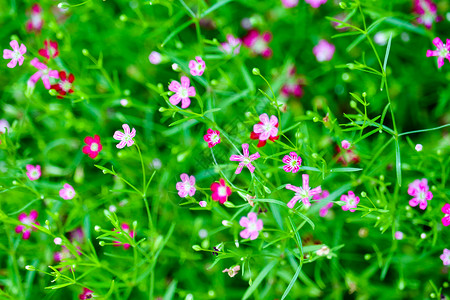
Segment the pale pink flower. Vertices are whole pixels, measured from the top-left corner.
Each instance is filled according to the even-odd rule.
[[[442,212],[445,214],[441,221],[444,226],[449,226],[450,224],[450,204],[446,203],[442,208]]]
[[[330,248],[327,246],[323,246],[315,252],[319,256],[327,256],[330,252]]]
[[[31,18],[27,21],[26,25],[26,29],[28,32],[33,31],[39,32],[41,29],[43,25],[43,12],[41,6],[38,4],[34,4],[31,9]]]
[[[240,174],[244,166],[246,166],[252,174],[254,172],[255,168],[250,162],[254,161],[260,157],[260,156],[259,152],[254,153],[256,154],[249,155],[249,145],[247,144],[242,144],[242,147],[244,155],[231,155],[230,160],[233,161],[238,161],[240,162],[235,172],[235,174]]]
[[[328,1],[326,0],[305,0],[306,3],[310,4],[313,8],[317,8],[321,6],[321,5],[326,3]]]
[[[307,207],[311,205],[310,201],[309,201],[311,197],[317,194],[321,193],[321,186],[311,189],[309,186],[309,175],[307,174],[302,174],[302,187],[292,186],[294,185],[288,184],[287,183],[286,188],[295,192],[295,196],[287,203],[287,206],[292,209],[299,200],[302,200],[303,204]]]
[[[196,60],[191,60],[189,63],[189,67],[191,75],[194,76],[202,76],[206,67],[205,63],[200,56],[196,56],[195,59]]]
[[[3,51],[3,58],[6,59],[11,59],[11,61],[6,65],[10,68],[14,68],[18,62],[20,67],[23,63],[24,59],[23,55],[25,54],[27,50],[24,44],[20,44],[20,48],[18,42],[15,40],[10,41],[10,45],[13,50],[5,49]]]
[[[292,8],[297,6],[299,1],[300,0],[281,0],[282,3],[285,8]]]
[[[423,178],[422,180],[417,179],[408,186],[408,193],[409,195],[415,197],[409,201],[409,205],[413,207],[419,205],[420,209],[425,210],[427,206],[427,201],[432,199],[433,195],[431,191],[429,191],[429,188],[427,179]]]
[[[72,259],[76,259],[76,258],[70,251],[65,245],[61,246],[61,251],[55,252],[53,256],[54,260],[57,262],[61,262],[67,261]],[[77,252],[77,253],[80,257],[82,254],[79,250],[81,249],[80,246],[76,246]]]
[[[342,206],[342,209],[345,211],[355,212],[355,208],[356,208],[360,200],[358,196],[355,196],[354,192],[349,190],[348,195],[341,195],[340,200],[344,202],[346,202],[346,204]]]
[[[239,54],[242,41],[238,38],[237,38],[230,34],[229,34],[226,36],[227,42],[221,43],[221,47],[219,49],[223,52],[227,54],[235,55]]]
[[[120,131],[115,131],[113,138],[116,140],[120,140],[120,143],[115,146],[120,149],[121,149],[125,147],[125,145],[129,147],[133,145],[134,143],[133,137],[134,138],[136,134],[136,130],[133,128],[130,133],[130,128],[128,124],[123,124],[122,127],[124,131],[124,134]]]
[[[416,144],[415,149],[418,153],[419,152],[423,150],[423,146],[420,144]]]
[[[199,204],[200,207],[206,207],[207,206],[207,202],[205,201],[200,201]]]
[[[10,126],[9,122],[5,119],[0,119],[0,133],[4,133],[3,134],[7,132],[9,133],[10,131]]]
[[[401,240],[405,237],[404,236],[403,232],[399,231],[396,231],[394,235],[395,239],[397,240]]]
[[[261,147],[265,145],[268,139],[272,141],[279,139],[278,132],[278,118],[272,114],[269,120],[269,116],[265,113],[259,116],[260,122],[253,126],[253,130],[250,136],[251,139],[259,139],[257,147]]]
[[[150,63],[155,64],[153,65],[157,65],[160,64],[162,60],[162,56],[159,52],[153,51],[152,51],[149,56],[148,58],[149,58]]]
[[[52,70],[48,68],[48,66],[43,63],[40,62],[39,59],[35,58],[29,63],[32,65],[39,70],[31,76],[29,80],[33,85],[36,84],[39,79],[42,79],[43,84],[46,89],[50,89],[51,87],[50,81],[50,77],[57,79],[59,78],[59,72],[56,70]]]
[[[54,243],[57,245],[61,245],[62,241],[62,239],[58,237],[54,238]]]
[[[188,174],[184,173],[180,175],[180,177],[182,181],[181,182],[177,182],[176,187],[178,191],[178,195],[183,198],[186,198],[188,195],[193,197],[196,191],[195,184],[195,177],[193,176],[189,176]]]
[[[349,149],[351,145],[349,141],[345,140],[344,139],[341,143],[342,148],[345,149]]]
[[[29,239],[32,230],[35,231],[37,230],[33,224],[39,225],[40,224],[36,220],[38,216],[38,212],[36,210],[32,210],[29,214],[29,215],[23,212],[18,216],[18,220],[24,225],[20,225],[16,226],[15,231],[17,233],[22,233],[22,239],[27,240],[25,239]]]
[[[444,60],[447,59],[450,63],[450,39],[446,39],[446,44],[443,44],[442,40],[438,37],[437,37],[433,39],[433,44],[436,46],[437,50],[427,50],[426,56],[429,57],[433,57],[437,56],[438,68],[441,68],[444,64]]]
[[[208,143],[208,147],[211,148],[221,142],[220,136],[220,132],[217,130],[213,130],[210,128],[209,128],[206,135],[204,135],[204,140]]]
[[[323,39],[319,41],[319,43],[313,48],[313,52],[316,57],[317,61],[321,62],[326,61],[330,61],[332,58],[334,54],[335,50],[335,46],[332,44],[327,42],[327,41]]]
[[[442,255],[440,255],[440,259],[443,261],[443,265],[445,266],[450,265],[450,250],[448,249],[444,249]]]
[[[282,95],[286,97],[293,96],[297,98],[301,98],[303,95],[303,90],[302,86],[304,85],[304,80],[301,75],[297,75],[296,72],[296,68],[295,66],[291,66],[288,71],[288,75],[286,81],[282,87],[281,92]]]
[[[252,29],[248,33],[243,39],[243,44],[247,47],[251,49],[253,53],[257,55],[261,55],[265,58],[269,58],[272,56],[272,52],[271,48],[269,48],[268,44],[272,39],[272,34],[269,32],[265,32],[261,34],[256,30]]]
[[[181,108],[185,109],[189,107],[191,102],[189,97],[193,97],[197,94],[195,88],[190,86],[190,81],[188,77],[182,75],[181,80],[181,84],[177,81],[172,81],[169,86],[169,90],[175,93],[175,94],[170,97],[169,100],[172,105],[176,105],[181,101],[182,103]]]
[[[240,226],[247,228],[245,229],[240,232],[240,236],[244,239],[246,239],[250,238],[250,240],[255,240],[258,236],[263,227],[263,222],[261,219],[257,219],[257,214],[253,212],[250,212],[247,217],[243,216],[240,220],[239,222]]]
[[[66,183],[63,188],[59,192],[60,197],[66,200],[69,200],[74,198],[76,194],[76,193],[73,187],[70,185]]]
[[[432,28],[433,22],[440,22],[442,19],[442,17],[437,15],[437,8],[435,3],[434,3],[430,0],[415,0],[414,3],[414,12],[418,15],[417,20],[418,24],[422,24],[428,29]]]
[[[239,272],[240,268],[240,266],[238,265],[233,267],[232,267],[229,269],[227,268],[222,271],[224,273],[229,273],[227,274],[231,277],[234,277]]]
[[[298,172],[301,165],[302,160],[300,156],[298,156],[296,152],[290,152],[289,155],[285,155],[282,160],[282,161],[287,165],[283,166],[284,171],[289,172],[295,173]]]
[[[333,206],[333,202],[330,202],[328,203],[320,209],[319,214],[321,217],[325,217],[328,213],[329,209]],[[317,194],[313,196],[313,200],[321,200],[325,199],[329,196],[329,192],[327,190],[323,190],[320,194]]]
[[[220,205],[221,204],[225,203],[228,199],[232,192],[230,187],[226,185],[225,180],[221,179],[220,178],[219,183],[215,182],[212,183],[210,188],[212,192],[212,199],[215,201],[219,201]]]
[[[134,230],[130,230],[130,226],[126,223],[122,223],[121,226],[122,231],[129,235],[133,239],[135,235],[135,231]],[[126,251],[131,245],[128,243],[123,243],[120,241],[113,241],[113,246],[118,247],[123,245],[123,247]],[[120,231],[116,229],[112,229],[117,233],[121,232]]]
[[[41,166],[39,165],[34,166],[30,164],[29,164],[25,166],[27,170],[26,174],[31,181],[33,181],[39,179],[41,175]]]

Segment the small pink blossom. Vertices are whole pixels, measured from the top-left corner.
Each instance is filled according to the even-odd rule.
[[[79,299],[82,300],[91,299],[95,297],[94,294],[95,293],[91,290],[86,288],[83,288],[83,293],[79,295]]]
[[[254,161],[260,157],[260,156],[259,152],[254,153],[256,154],[249,155],[249,145],[247,144],[242,144],[242,147],[244,155],[231,155],[230,160],[231,161],[238,161],[240,162],[235,172],[235,174],[240,174],[244,166],[246,166],[252,174],[254,172],[255,168],[250,162]]]
[[[302,97],[304,92],[302,87],[304,84],[304,79],[300,76],[296,74],[296,68],[295,66],[291,66],[288,71],[288,74],[287,79],[281,90],[281,94],[286,97],[292,96],[297,98],[301,98]]]
[[[239,222],[240,226],[247,228],[245,229],[240,232],[240,236],[244,239],[246,239],[250,238],[250,240],[255,240],[258,236],[263,227],[263,222],[261,219],[257,219],[257,214],[253,212],[250,212],[247,217],[243,216],[240,220]]]
[[[268,139],[273,142],[279,138],[278,133],[278,126],[279,126],[277,116],[272,115],[269,120],[269,116],[265,113],[259,116],[260,122],[254,125],[250,137],[252,139],[258,139],[259,141],[257,147],[263,147],[266,143]]]
[[[328,203],[320,209],[319,214],[322,217],[326,217],[330,208],[333,206],[333,202],[330,202]],[[321,200],[325,199],[329,196],[329,192],[326,190],[324,190],[319,194],[314,195],[312,199],[315,200]]]
[[[204,140],[208,143],[208,147],[211,148],[221,142],[220,136],[220,132],[217,130],[213,130],[210,128],[209,128],[206,135],[204,135]]]
[[[66,183],[63,188],[59,192],[60,197],[66,200],[69,200],[74,198],[76,194],[76,193],[73,187],[70,185]]]
[[[39,55],[47,59],[54,58],[56,58],[59,54],[58,48],[58,44],[56,41],[46,40],[44,42],[44,48],[40,49],[38,52]]]
[[[233,267],[232,267],[229,269],[227,268],[222,271],[224,273],[228,273],[228,274],[231,278],[235,276],[239,272],[240,268],[240,266],[238,265]]]
[[[355,212],[355,208],[357,208],[357,206],[360,200],[358,196],[355,196],[354,192],[349,190],[348,195],[341,195],[340,200],[347,203],[341,207],[345,211]]]
[[[282,161],[287,165],[283,166],[284,171],[289,172],[295,173],[298,172],[301,165],[302,160],[300,156],[298,156],[296,152],[290,152],[289,155],[285,155],[282,160]]]
[[[206,207],[207,206],[207,202],[205,201],[200,201],[199,204],[200,207]]]
[[[431,29],[433,22],[440,22],[442,19],[442,17],[437,15],[437,8],[435,3],[434,3],[430,0],[414,0],[414,12],[418,15],[417,20],[418,24],[423,24],[427,29]]]
[[[39,165],[34,166],[29,164],[25,166],[27,170],[26,174],[31,181],[33,181],[39,179],[41,175],[41,166]]]
[[[415,197],[409,201],[409,205],[413,207],[419,205],[420,209],[425,210],[427,206],[427,201],[432,199],[433,195],[431,191],[429,191],[429,188],[427,179],[423,178],[422,180],[417,179],[408,186],[408,193],[409,195]]]
[[[196,60],[191,60],[189,63],[189,67],[191,75],[194,76],[202,76],[206,67],[205,63],[200,56],[196,56],[195,59]]]
[[[394,235],[395,239],[397,240],[401,240],[405,237],[404,236],[403,232],[399,231],[396,231]]]
[[[87,145],[82,148],[83,153],[87,154],[92,159],[96,158],[99,153],[102,149],[102,145],[100,141],[100,137],[97,135],[93,136],[95,137],[91,137],[89,136],[85,137],[84,141]]]
[[[327,246],[323,246],[315,252],[318,256],[325,256],[329,255],[330,251],[330,248]]]
[[[228,187],[223,179],[219,179],[219,183],[215,182],[212,183],[210,188],[212,192],[212,199],[215,201],[219,201],[220,205],[221,204],[225,203],[228,199],[232,192],[230,187]]]
[[[43,12],[41,6],[38,4],[34,4],[31,9],[31,15],[29,20],[27,21],[26,26],[26,30],[29,32],[34,31],[39,32],[41,29],[43,25]]]
[[[121,226],[122,231],[129,235],[132,238],[134,238],[135,234],[134,230],[130,230],[130,228],[128,224],[126,223],[122,223]],[[131,245],[128,243],[123,243],[119,241],[113,241],[115,247],[118,247],[123,245],[123,247],[125,250],[129,249]],[[120,231],[116,229],[112,229],[117,233],[121,232]]]
[[[443,218],[442,219],[442,224],[445,226],[449,226],[450,224],[450,204],[446,203],[442,208],[442,212],[445,214]]]
[[[42,63],[36,58],[35,58],[29,63],[39,70],[31,76],[29,80],[29,82],[33,84],[33,85],[36,84],[39,79],[41,79],[46,89],[50,89],[51,87],[50,81],[50,77],[57,79],[59,78],[59,74],[57,70],[53,70],[49,69],[47,65],[43,63]]]
[[[181,84],[177,81],[173,80],[168,87],[170,91],[174,92],[175,94],[170,97],[169,100],[172,105],[177,105],[181,101],[182,103],[180,107],[184,109],[189,107],[191,102],[189,97],[193,97],[196,96],[196,92],[195,88],[190,86],[190,81],[188,77],[182,75],[181,80]]]
[[[65,261],[76,258],[65,245],[61,246],[61,251],[55,252],[53,256],[53,259],[57,262]],[[79,250],[81,249],[80,246],[76,246],[77,251],[77,255],[81,256],[82,254]]]
[[[335,147],[335,148],[337,152],[337,162],[339,162],[344,166],[346,166],[351,163],[358,163],[360,160],[359,156],[352,150],[350,149],[346,149],[342,150],[337,144]]]
[[[335,46],[332,44],[327,42],[327,41],[323,39],[319,41],[319,43],[313,48],[313,52],[316,57],[317,61],[321,62],[326,61],[330,61],[333,57],[335,50]]]
[[[423,146],[420,144],[416,144],[415,149],[418,153],[419,152],[423,150]]]
[[[270,58],[272,55],[272,51],[269,47],[268,44],[272,39],[272,34],[269,32],[265,32],[261,34],[256,30],[252,29],[248,33],[243,39],[243,43],[246,47],[250,48],[255,55],[261,55],[265,58]]]
[[[0,134],[5,134],[7,131],[9,134],[10,130],[10,126],[9,122],[5,119],[0,119]]]
[[[113,138],[116,140],[120,140],[120,143],[115,146],[120,149],[121,149],[125,147],[126,146],[131,147],[134,143],[133,137],[134,138],[136,134],[136,130],[133,128],[130,133],[130,128],[128,124],[123,124],[122,127],[124,131],[124,134],[120,131],[115,131]]]
[[[181,182],[177,182],[176,187],[178,191],[178,195],[183,198],[186,198],[188,195],[193,197],[196,191],[195,184],[195,178],[194,176],[190,176],[185,173],[184,173],[180,175],[180,177],[182,181]]]
[[[429,57],[433,57],[437,56],[438,68],[441,68],[444,64],[445,59],[447,59],[450,63],[450,39],[446,39],[446,44],[443,44],[442,40],[438,37],[437,37],[433,39],[433,44],[436,46],[437,50],[427,50],[426,56]]]
[[[38,216],[38,212],[36,210],[32,210],[29,214],[29,215],[23,212],[18,216],[18,220],[24,225],[20,225],[16,226],[15,231],[17,233],[22,233],[22,239],[26,240],[30,238],[31,231],[36,231],[36,227],[32,224],[40,225],[39,224],[36,220]]]
[[[443,261],[443,265],[446,266],[450,265],[450,250],[448,249],[444,249],[442,255],[440,255],[440,259]]]
[[[349,141],[345,140],[344,139],[341,143],[342,148],[345,149],[349,149],[351,145]]]
[[[11,61],[6,65],[10,68],[14,68],[18,62],[20,67],[23,63],[24,59],[23,55],[25,54],[27,50],[24,44],[20,44],[20,48],[18,42],[15,40],[10,41],[10,45],[13,50],[5,49],[3,51],[3,58],[6,59],[11,59]]]
[[[310,199],[313,196],[317,194],[321,193],[321,186],[311,189],[309,186],[309,175],[307,174],[302,174],[302,187],[292,186],[294,185],[288,184],[287,183],[286,188],[295,192],[295,196],[287,203],[287,206],[292,209],[299,200],[302,200],[303,204],[307,207],[311,206]]]
[[[313,8],[317,8],[321,6],[321,5],[326,3],[328,1],[326,0],[305,0],[306,3],[310,4]]]
[[[61,245],[62,243],[62,239],[58,237],[54,238],[54,243],[57,245]]]
[[[281,0],[282,3],[285,8],[292,8],[297,6],[299,1],[300,0]]]
[[[238,38],[237,38],[230,34],[229,34],[226,36],[227,42],[221,43],[221,45],[220,50],[225,53],[228,54],[235,55],[239,54],[242,41]]]
[[[152,51],[149,56],[148,58],[150,62],[151,63],[155,65],[156,65],[160,64],[162,60],[162,56],[159,52],[153,51]]]

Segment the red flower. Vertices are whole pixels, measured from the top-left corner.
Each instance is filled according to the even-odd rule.
[[[93,159],[96,158],[99,153],[102,149],[102,146],[100,141],[100,137],[97,135],[96,135],[93,137],[87,136],[84,140],[84,141],[87,145],[83,147],[82,151],[86,154],[91,158]]]
[[[215,201],[219,201],[220,205],[221,204],[225,203],[228,199],[232,192],[230,188],[226,185],[224,180],[220,178],[219,183],[215,182],[212,183],[210,189],[211,187],[212,195],[212,199]]]
[[[73,93],[73,86],[72,84],[75,79],[74,75],[73,74],[69,74],[68,78],[65,71],[60,71],[59,74],[60,82],[56,84],[51,85],[51,89],[53,89],[57,91],[60,95],[57,96],[58,99],[63,99],[66,94],[69,93]]]
[[[58,43],[54,41],[49,40],[45,40],[44,43],[44,48],[39,50],[38,53],[43,57],[47,59],[54,58],[56,58],[59,54],[58,47]]]

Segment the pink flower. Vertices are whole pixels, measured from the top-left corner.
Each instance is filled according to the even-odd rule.
[[[413,207],[417,206],[419,204],[420,209],[425,210],[427,206],[427,201],[432,199],[433,198],[433,194],[429,190],[428,183],[427,179],[423,178],[422,180],[417,179],[408,186],[408,193],[409,195],[415,197],[409,201],[409,205]]]
[[[134,238],[135,234],[134,230],[130,230],[130,228],[128,224],[126,223],[122,223],[121,227],[122,231],[129,235],[132,238]],[[125,250],[129,249],[130,246],[132,246],[128,243],[123,243],[119,241],[113,241],[115,247],[118,247],[122,245]],[[121,232],[120,231],[116,229],[112,229],[117,233]]]
[[[403,232],[399,231],[396,231],[394,235],[395,239],[398,240],[402,240],[404,236]]]
[[[23,63],[24,59],[23,55],[25,54],[27,50],[25,45],[21,43],[20,48],[18,43],[15,39],[10,42],[10,45],[13,50],[5,49],[3,51],[3,58],[6,59],[11,59],[11,61],[6,65],[10,68],[14,68],[17,64],[18,61],[20,67]]]
[[[128,124],[123,124],[122,127],[124,131],[124,134],[120,131],[115,131],[113,138],[116,140],[120,140],[120,143],[115,146],[120,149],[121,149],[125,147],[125,145],[129,147],[133,145],[134,143],[133,137],[134,138],[136,134],[136,129],[135,131],[134,127],[130,133],[130,128]]]
[[[57,262],[65,261],[71,259],[75,259],[75,257],[66,246],[61,246],[61,251],[55,252],[53,256],[53,259]],[[79,251],[78,251],[80,248],[80,246],[75,247],[78,249],[76,253],[80,256],[83,254]]]
[[[288,97],[291,95],[297,98],[301,98],[303,96],[303,92],[302,85],[304,84],[304,80],[297,75],[296,74],[296,70],[295,66],[291,66],[288,72],[288,76],[285,84],[282,86],[281,93],[283,96]]]
[[[79,298],[80,300],[91,299],[95,297],[93,293],[95,293],[91,290],[86,288],[83,288],[83,293],[79,295]]]
[[[420,24],[424,24],[427,29],[431,28],[433,24],[433,22],[438,22],[442,20],[442,17],[437,15],[437,11],[436,4],[434,3],[430,0],[415,0],[414,3],[414,11],[418,16],[416,21]]]
[[[348,195],[341,195],[340,200],[344,202],[346,202],[346,204],[342,206],[342,209],[345,211],[355,212],[355,209],[353,208],[356,208],[360,200],[358,196],[355,197],[355,195],[353,191],[350,191],[349,190]]]
[[[64,188],[59,191],[59,193],[60,197],[66,200],[69,200],[74,198],[76,194],[76,193],[72,186],[66,183],[65,185],[64,183]]]
[[[225,203],[228,199],[232,192],[230,187],[228,187],[223,179],[219,179],[219,183],[215,182],[212,183],[210,188],[213,193],[212,194],[212,199],[215,201],[219,201],[220,205],[221,204]]]
[[[200,207],[206,207],[207,206],[207,202],[205,201],[200,201],[199,204]]]
[[[311,205],[310,201],[309,201],[311,197],[317,194],[321,193],[321,186],[311,189],[309,186],[309,175],[307,174],[302,174],[302,187],[292,186],[294,185],[288,184],[287,183],[286,188],[295,192],[295,196],[287,203],[287,206],[292,209],[299,200],[301,199],[303,203],[307,208]]]
[[[313,8],[317,8],[321,6],[321,5],[326,3],[328,1],[326,0],[305,0],[306,3],[310,4]]]
[[[342,148],[345,149],[349,149],[351,145],[350,142],[346,141],[348,140],[343,140],[341,143]]]
[[[188,77],[182,75],[181,80],[181,84],[177,81],[172,81],[169,86],[169,90],[175,93],[175,94],[170,97],[169,100],[172,105],[176,105],[181,101],[182,103],[181,108],[185,109],[185,108],[189,107],[191,102],[189,97],[193,97],[197,94],[194,87],[190,87],[190,81]]]
[[[242,147],[244,155],[231,155],[230,160],[233,161],[238,161],[240,162],[235,172],[235,174],[240,174],[244,166],[246,166],[252,174],[254,172],[255,168],[250,162],[254,161],[260,157],[260,155],[257,151],[255,154],[249,155],[249,145],[247,144],[242,144]]]
[[[10,131],[10,126],[9,122],[5,119],[0,119],[0,134],[3,134],[7,132],[9,133]]]
[[[250,48],[255,55],[261,55],[265,58],[270,58],[272,55],[272,51],[269,47],[268,44],[272,39],[272,34],[269,32],[265,32],[261,35],[257,30],[251,29],[248,33],[243,39],[243,43],[246,47]]]
[[[195,59],[196,60],[191,60],[189,63],[189,67],[191,75],[194,76],[202,76],[206,67],[205,63],[200,56],[196,56]]]
[[[42,63],[36,58],[35,58],[29,63],[32,65],[39,70],[31,76],[29,80],[33,85],[36,84],[39,79],[42,79],[43,84],[46,89],[50,89],[51,87],[50,81],[50,77],[55,78],[59,78],[59,74],[57,70],[52,70],[48,68],[48,66],[43,63]]]
[[[327,41],[323,39],[319,41],[319,43],[313,48],[313,52],[316,57],[317,61],[321,62],[326,61],[330,61],[332,58],[334,54],[335,50],[335,46],[332,44],[327,42]]]
[[[443,265],[445,266],[450,265],[450,250],[446,249],[444,249],[442,255],[440,255],[440,259],[443,261]]]
[[[177,182],[176,187],[178,191],[178,195],[183,198],[187,198],[187,195],[191,196],[195,196],[194,195],[196,191],[195,184],[195,178],[194,176],[190,176],[185,173],[184,173],[180,175],[180,177],[182,181],[181,182]]]
[[[239,223],[241,226],[247,228],[240,232],[240,236],[244,239],[246,239],[250,238],[250,240],[255,240],[258,236],[263,227],[263,222],[261,219],[257,220],[257,214],[253,212],[249,212],[248,217],[241,217]]]
[[[283,166],[284,171],[289,172],[295,173],[298,172],[301,165],[302,159],[298,156],[296,152],[290,152],[289,155],[285,155],[282,161],[287,165]]]
[[[299,1],[300,0],[281,0],[282,3],[285,8],[292,8],[297,6]]]
[[[41,175],[41,166],[39,165],[34,166],[29,164],[25,166],[27,170],[26,174],[31,181],[33,181],[39,179]]]
[[[54,58],[56,58],[59,54],[58,48],[58,44],[56,41],[46,40],[44,42],[44,48],[39,50],[38,53],[41,56],[47,59]]]
[[[87,145],[83,147],[82,151],[86,154],[91,158],[93,159],[96,158],[99,153],[102,149],[102,145],[100,141],[100,137],[97,135],[93,136],[95,137],[91,137],[89,136],[85,137],[84,141]]]
[[[39,225],[40,224],[36,220],[38,216],[38,212],[36,210],[32,210],[28,215],[24,212],[19,215],[18,220],[24,225],[20,225],[16,226],[15,231],[17,233],[22,233],[22,239],[27,240],[25,239],[29,239],[32,230],[35,231],[37,230],[33,224]]]
[[[73,83],[75,79],[74,75],[72,74],[67,75],[65,71],[61,71],[60,70],[59,75],[60,82],[56,84],[51,85],[51,89],[54,89],[59,95],[56,97],[59,99],[63,99],[66,94],[70,92],[70,94],[74,92],[73,87]]]
[[[239,38],[235,38],[233,35],[229,34],[226,36],[227,42],[221,43],[221,47],[219,49],[223,52],[230,55],[235,55],[239,54],[241,45],[241,41]]]
[[[210,128],[209,128],[206,135],[204,135],[204,140],[208,143],[208,147],[211,148],[221,142],[220,136],[220,132],[217,130],[213,130]]]
[[[238,265],[233,267],[232,267],[229,269],[227,268],[222,271],[224,273],[228,273],[228,274],[231,278],[235,276],[239,272],[240,268],[240,266]]]
[[[443,44],[442,40],[438,37],[437,37],[433,39],[433,44],[436,46],[437,50],[427,50],[426,56],[428,57],[437,56],[438,68],[441,68],[444,64],[445,57],[450,63],[450,39],[446,39],[446,44]]]
[[[30,20],[27,21],[26,25],[26,29],[28,32],[33,31],[39,32],[41,29],[43,25],[43,18],[42,9],[40,5],[35,3],[32,7],[31,12],[31,16]]]
[[[445,226],[449,226],[450,224],[450,204],[446,203],[442,208],[442,212],[445,214],[443,218],[442,219],[442,224]]]
[[[333,206],[333,202],[330,202],[320,209],[319,214],[321,217],[325,217],[328,213],[328,210]],[[317,194],[313,196],[313,200],[321,200],[325,199],[329,196],[329,192],[327,190],[323,190],[320,194]]]
[[[149,58],[150,63],[151,63],[155,65],[157,65],[161,63],[162,59],[162,57],[160,53],[155,51],[152,51],[149,56],[148,58]]]
[[[250,136],[251,139],[259,139],[257,147],[263,147],[266,143],[267,139],[274,141],[279,138],[278,133],[278,120],[276,116],[272,115],[269,120],[269,116],[265,113],[260,115],[260,122],[253,126],[253,130]]]
[[[338,156],[337,162],[339,162],[343,165],[346,166],[351,163],[358,163],[360,160],[359,156],[352,150],[350,149],[344,149],[344,152],[337,144],[335,148],[337,152],[337,158]]]

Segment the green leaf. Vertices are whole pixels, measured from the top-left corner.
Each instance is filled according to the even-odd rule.
[[[387,47],[385,56],[383,66],[384,73],[386,73],[386,68],[389,55],[391,46],[392,35],[393,35],[391,32],[387,45]]]
[[[342,168],[338,168],[330,169],[329,171],[330,173],[347,172],[355,172],[364,170],[361,168],[354,168],[348,167],[344,167]]]
[[[201,14],[201,18],[205,17],[205,16],[221,7],[224,5],[228,4],[230,2],[234,0],[223,0],[225,1],[220,1],[210,7]]]
[[[402,179],[401,168],[401,160],[400,151],[399,140],[395,140],[396,154],[396,173],[397,177],[398,185],[401,186]]]
[[[252,294],[257,288],[261,283],[262,281],[268,274],[278,262],[277,260],[274,260],[272,261],[264,267],[264,268],[258,275],[251,286],[247,289],[242,299],[244,300],[249,298]]]
[[[115,172],[104,167],[99,165],[93,165],[103,171],[104,174],[109,174],[116,175]]]
[[[281,300],[284,300],[288,295],[290,291],[295,283],[302,268],[302,264],[300,264],[297,269],[295,274],[294,275],[285,291],[282,296]]]
[[[165,39],[161,45],[161,47],[163,47],[177,34],[189,26],[194,23],[194,20],[192,19],[188,21],[179,26],[168,35],[166,39]]]
[[[184,118],[176,121],[170,124],[169,123],[169,127],[171,127],[175,125],[181,124],[185,122],[190,120],[195,119],[198,117],[196,116],[192,116],[190,117]]]
[[[173,299],[176,290],[177,282],[178,282],[177,280],[173,280],[167,289],[165,294],[163,300],[169,300]]]

